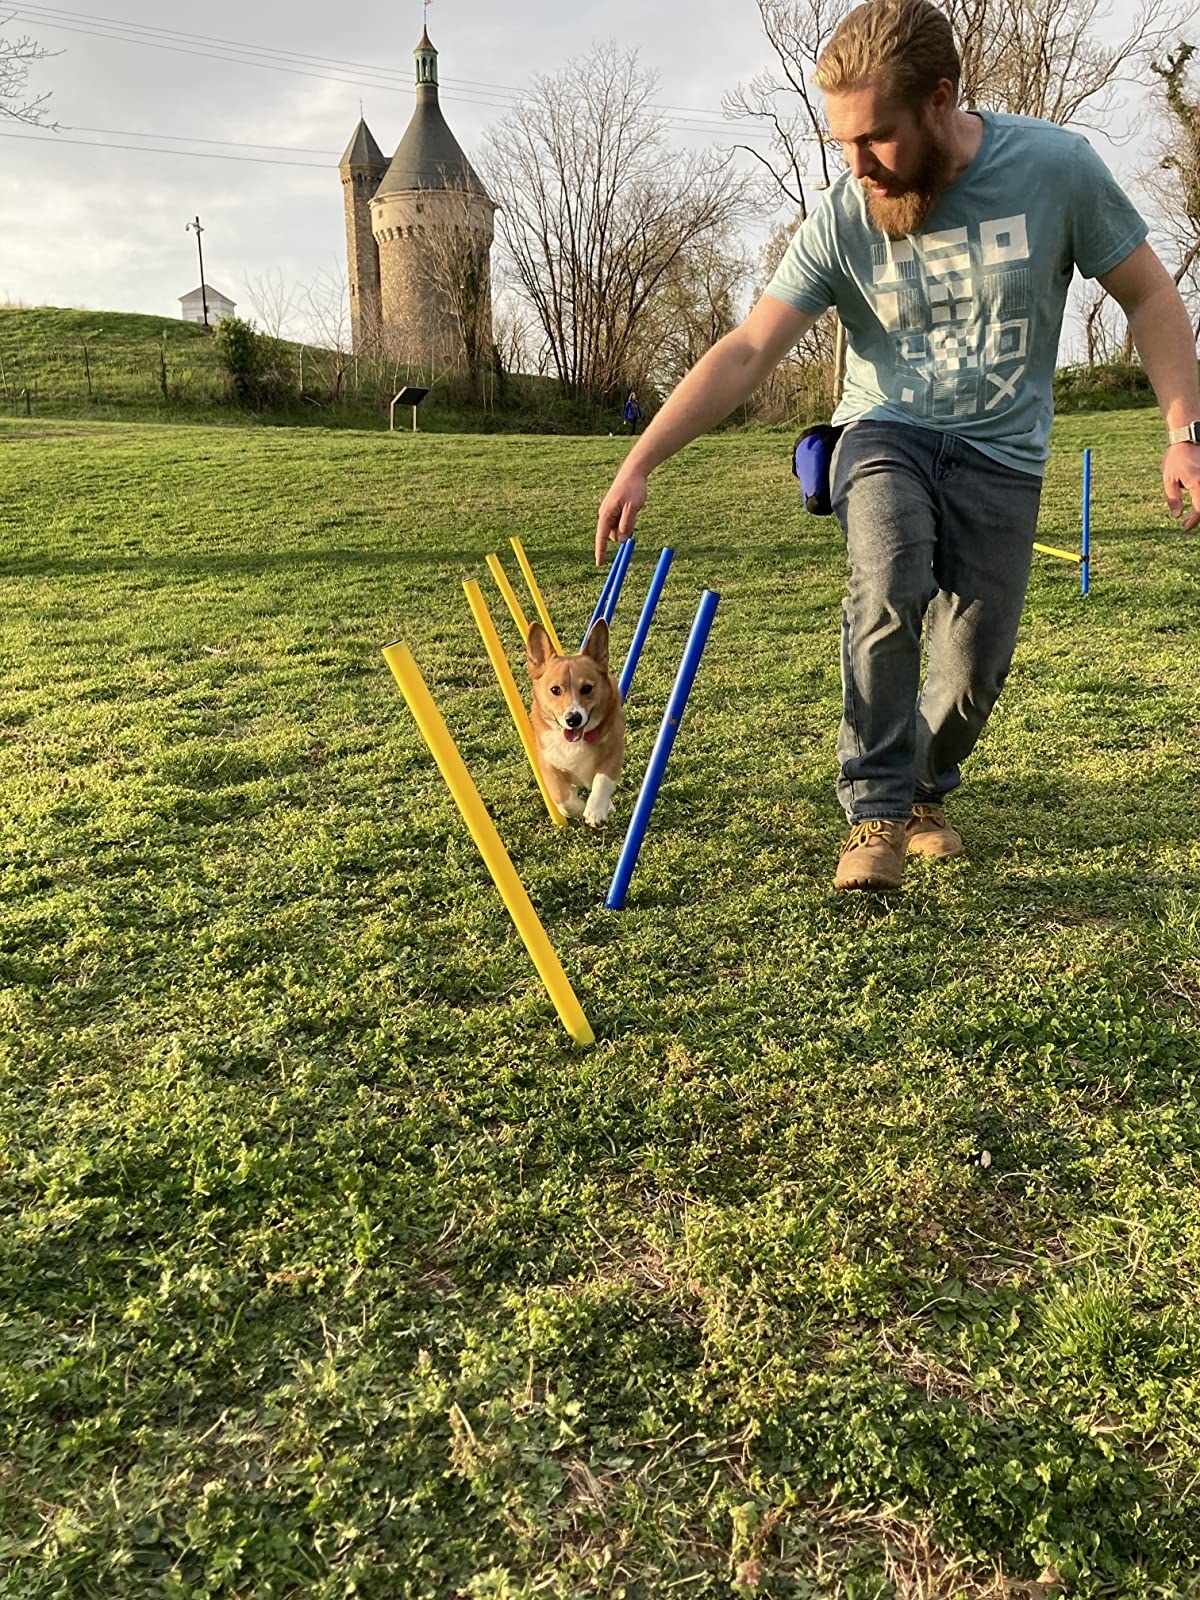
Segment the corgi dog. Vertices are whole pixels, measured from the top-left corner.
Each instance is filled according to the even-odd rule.
[[[609,628],[602,617],[592,624],[581,652],[570,656],[555,655],[543,623],[533,622],[527,640],[527,664],[533,684],[531,715],[540,768],[552,801],[566,817],[582,817],[592,828],[602,825],[611,813],[613,792],[620,777],[624,759],[625,719],[619,691],[609,674]],[[577,792],[587,791],[586,802]]]

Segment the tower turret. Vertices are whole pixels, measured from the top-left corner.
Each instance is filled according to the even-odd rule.
[[[422,37],[414,52],[417,66],[417,85],[431,83],[436,89],[437,83],[437,51],[428,37],[427,28],[423,28]]]
[[[377,347],[380,339],[382,316],[379,251],[372,229],[371,202],[387,170],[387,161],[362,117],[338,166],[343,185],[347,241],[347,261],[353,348],[356,352]]]

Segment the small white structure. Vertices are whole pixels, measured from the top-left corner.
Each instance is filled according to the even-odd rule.
[[[189,322],[203,324],[205,320],[204,305],[207,300],[208,323],[210,328],[223,318],[234,314],[237,304],[205,282],[202,290],[200,286],[179,298],[182,319]]]

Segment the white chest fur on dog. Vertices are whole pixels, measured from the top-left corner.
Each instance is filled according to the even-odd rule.
[[[594,748],[583,740],[569,742],[559,735],[555,741],[553,763],[558,769],[569,774],[582,787],[590,786],[596,767],[596,757]]]

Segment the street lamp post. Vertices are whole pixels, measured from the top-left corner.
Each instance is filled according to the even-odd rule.
[[[201,288],[204,325],[207,329],[209,325],[201,239],[201,235],[203,231],[198,214],[193,222],[186,225],[185,231],[196,231],[199,257]]]

